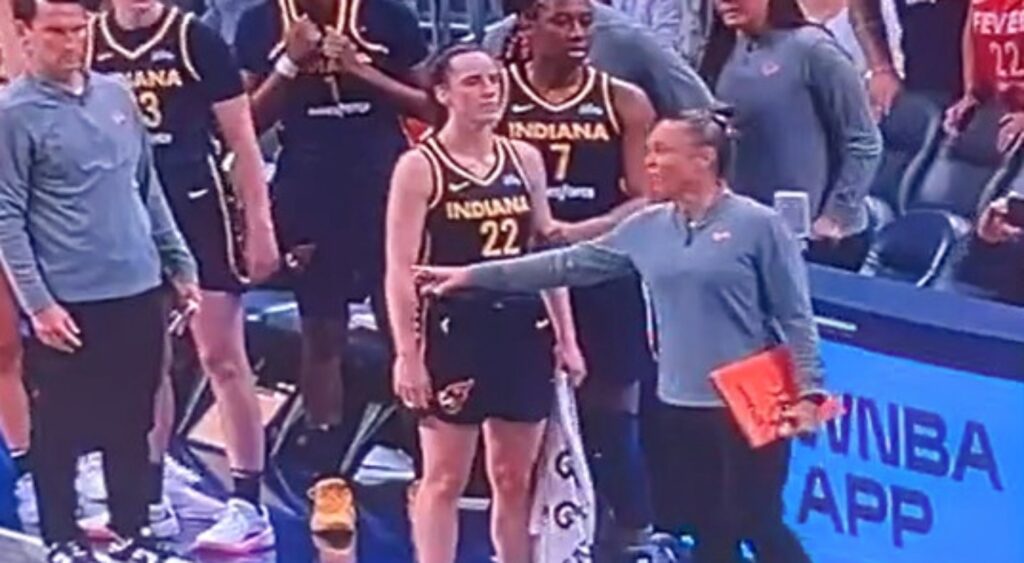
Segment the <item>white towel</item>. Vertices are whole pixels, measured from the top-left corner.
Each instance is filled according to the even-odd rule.
[[[537,467],[536,484],[531,513],[530,530],[534,540],[534,562],[539,563],[575,563],[591,561],[596,525],[596,503],[592,480],[588,467],[580,433],[574,392],[566,377],[559,375],[555,379],[555,400],[544,438]]]

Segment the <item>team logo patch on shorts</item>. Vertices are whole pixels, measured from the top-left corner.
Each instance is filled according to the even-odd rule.
[[[475,383],[474,379],[462,380],[464,381],[453,382],[437,393],[437,401],[440,408],[444,413],[451,416],[459,414],[468,400]]]

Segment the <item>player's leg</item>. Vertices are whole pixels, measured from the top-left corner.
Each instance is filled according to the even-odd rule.
[[[584,442],[598,495],[611,508],[613,525],[602,531],[607,547],[617,552],[644,543],[652,530],[653,515],[647,469],[641,444],[639,424],[640,378],[653,377],[654,365],[646,338],[644,305],[638,282],[627,279],[595,287],[573,290],[573,302],[581,348],[587,361],[589,376],[579,394],[581,420]]]
[[[538,458],[546,422],[513,422],[490,418],[484,424],[484,435],[488,477],[491,485],[493,497],[491,524],[491,533],[498,560],[504,563],[529,563],[531,559],[531,545],[528,527],[534,467]]]
[[[416,559],[420,563],[450,563],[455,561],[458,538],[458,502],[468,482],[473,465],[480,431],[479,426],[447,423],[437,418],[429,418],[420,422],[419,431],[423,460],[423,473],[412,502],[412,522]]]
[[[22,364],[23,354],[21,338],[18,328],[18,312],[6,273],[0,277],[0,431],[15,465],[17,482],[16,489],[19,513],[23,524],[34,523],[38,518],[29,476],[30,468],[30,419],[28,395],[24,385]]]
[[[233,481],[233,498],[218,523],[197,538],[196,547],[237,552],[246,552],[268,548],[274,544],[274,534],[265,508],[261,505],[260,490],[265,458],[265,440],[255,385],[255,378],[246,354],[244,338],[244,316],[240,295],[232,292],[204,290],[202,307],[192,320],[191,327],[203,371],[210,379],[224,435]]]

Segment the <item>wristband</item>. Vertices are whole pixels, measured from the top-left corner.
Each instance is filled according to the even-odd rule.
[[[871,80],[873,77],[886,74],[890,74],[896,76],[897,74],[896,70],[891,66],[880,66],[878,67],[872,68],[865,71],[863,75],[864,80]]]
[[[287,54],[282,54],[278,59],[274,67],[274,72],[281,75],[286,78],[291,79],[296,78],[299,73],[300,69],[296,63],[290,59]]]

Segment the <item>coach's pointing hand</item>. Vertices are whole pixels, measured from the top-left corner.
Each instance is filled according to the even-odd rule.
[[[37,337],[45,345],[66,353],[73,353],[82,346],[81,331],[69,313],[61,305],[53,304],[33,314],[31,320],[34,331]]]
[[[414,266],[413,269],[415,282],[422,296],[442,296],[469,285],[469,278],[468,269],[463,267]]]

